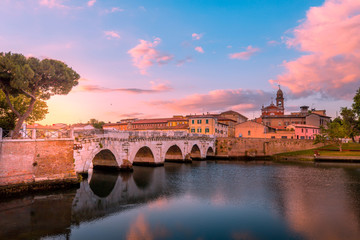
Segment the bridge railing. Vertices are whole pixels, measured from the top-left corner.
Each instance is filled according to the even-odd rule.
[[[157,138],[161,137],[174,138],[199,137],[214,138],[214,135],[210,135],[198,134],[188,133],[184,131],[122,131],[110,129],[94,129],[92,130],[75,130],[74,135],[75,139],[84,138],[93,138],[98,137],[101,135],[105,137],[114,137],[122,139],[126,139],[147,138]]]

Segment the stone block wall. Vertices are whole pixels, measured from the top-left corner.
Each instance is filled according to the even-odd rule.
[[[24,183],[29,183],[39,181],[67,179],[77,177],[74,169],[73,146],[73,140],[8,140],[0,142],[0,186]]]
[[[319,147],[325,144],[318,144],[314,145],[312,140],[285,139],[275,139],[253,138],[217,138],[216,143],[216,155],[219,156],[229,157],[248,156],[267,156],[279,153],[295,151],[311,149]]]

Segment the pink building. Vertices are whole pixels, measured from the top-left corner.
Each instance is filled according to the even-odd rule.
[[[291,124],[293,125],[288,125],[286,129],[291,129],[295,130],[295,138],[298,139],[315,139],[315,136],[319,134],[320,134],[320,128],[316,126],[300,124]]]

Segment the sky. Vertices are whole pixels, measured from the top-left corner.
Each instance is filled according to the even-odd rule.
[[[216,113],[228,110],[235,110],[251,119],[259,116],[262,105],[269,105],[280,84],[285,96],[285,109],[286,113],[299,110],[299,106],[306,105],[318,109],[325,109],[330,116],[335,117],[342,107],[351,106],[353,96],[360,85],[360,0],[153,0],[10,0],[0,0],[0,52],[22,53],[27,56],[56,59],[64,62],[82,76],[79,83],[68,95],[55,95],[48,101],[49,113],[41,124],[86,122],[92,118],[107,122],[115,122],[125,118],[152,118],[191,114]]]

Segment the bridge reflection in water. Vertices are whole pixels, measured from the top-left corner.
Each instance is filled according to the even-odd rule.
[[[195,239],[199,237],[207,238],[260,239],[339,239],[360,239],[360,171],[356,168],[273,165],[256,165],[228,163],[193,162],[193,164],[166,163],[164,167],[154,168],[136,166],[133,173],[113,173],[96,170],[85,180],[77,190],[54,192],[0,202],[0,239],[37,239],[41,238],[80,239],[140,239],[144,236],[165,239],[174,236]]]

